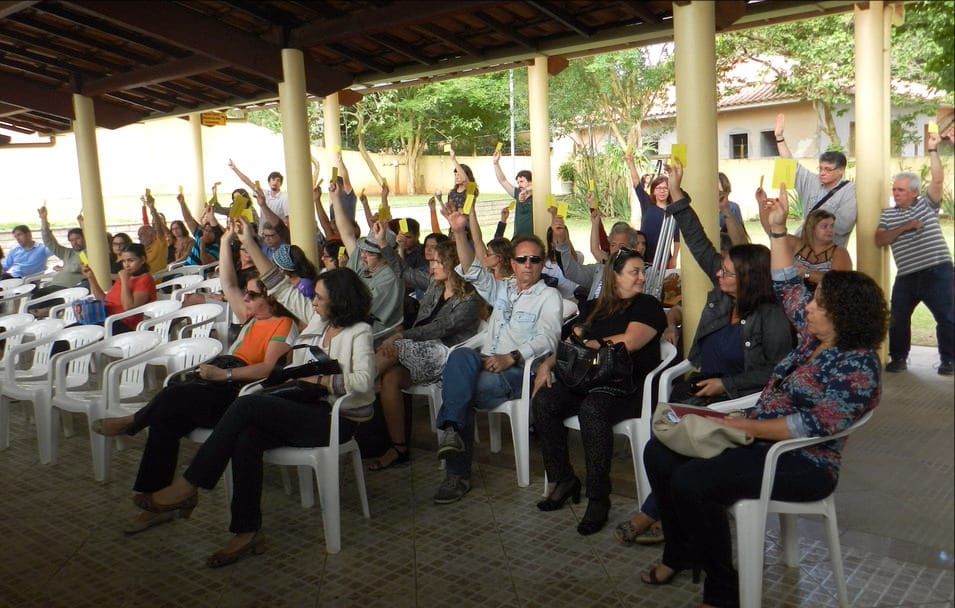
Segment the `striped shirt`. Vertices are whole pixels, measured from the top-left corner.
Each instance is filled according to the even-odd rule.
[[[938,221],[939,206],[924,193],[908,207],[891,207],[882,210],[878,228],[886,230],[896,229],[913,219],[921,220],[923,226],[920,230],[908,231],[901,234],[891,243],[891,249],[898,271],[898,275],[906,275],[945,263],[952,264],[952,259]]]

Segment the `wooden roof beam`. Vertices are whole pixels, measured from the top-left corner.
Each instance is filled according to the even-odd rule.
[[[194,55],[184,59],[174,60],[144,69],[124,73],[120,73],[87,82],[81,85],[81,92],[88,95],[96,95],[108,92],[130,89],[161,83],[171,79],[185,78],[195,75],[217,70],[228,66],[227,62],[222,62],[203,55]]]
[[[529,1],[528,4],[559,23],[582,36],[589,38],[594,34],[594,29],[583,24],[573,16],[562,8],[549,1],[540,0],[538,1]]]
[[[486,14],[476,11],[473,15],[503,37],[519,46],[532,50],[536,49],[535,45],[531,44],[517,33],[515,29],[510,26],[502,24],[492,17]]]

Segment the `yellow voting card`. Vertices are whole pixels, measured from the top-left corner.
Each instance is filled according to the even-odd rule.
[[[381,183],[382,187],[387,187],[388,185],[387,179],[383,177],[382,176]]]
[[[684,144],[675,143],[671,145],[671,158],[678,160],[683,168],[687,168],[687,146],[688,145]]]
[[[89,261],[87,255],[84,251],[80,251],[78,254],[79,259],[81,263],[81,264],[89,266]]]
[[[497,142],[495,149],[495,153],[500,153],[503,147],[503,142]]]
[[[346,253],[346,249],[343,245],[338,248],[337,257],[339,258],[343,257]]]
[[[406,218],[401,218],[398,223],[400,233],[406,233],[410,232],[407,220]]]
[[[939,129],[937,123],[933,122],[929,122],[927,125],[927,132],[930,134],[937,134],[939,133]]]
[[[588,191],[590,192],[594,192],[595,190],[595,183],[593,179],[589,179],[588,182]]]
[[[261,189],[260,181],[258,180],[257,179],[254,183],[254,188],[257,190]]]
[[[359,195],[359,197],[361,197],[365,196],[365,191],[367,190],[363,187],[360,192]]]
[[[772,182],[769,186],[774,189],[779,187],[781,183],[785,184],[787,188],[793,188],[796,174],[796,167],[797,161],[793,159],[777,158],[775,161]]]
[[[151,197],[151,190],[150,188],[146,188],[145,191],[145,196],[149,197],[150,195]]]
[[[184,190],[182,185],[179,185],[178,188],[178,192],[179,194],[183,194]]]
[[[342,149],[340,145],[336,144],[337,145],[333,145],[332,148],[333,153],[337,153],[341,152]]]
[[[545,207],[548,209],[557,206],[556,199],[553,194],[548,194],[545,198]]]
[[[473,194],[476,190],[476,182],[470,181],[468,181],[466,187],[466,194]]]
[[[512,200],[506,208],[510,211],[514,211],[517,203],[516,200]]]
[[[338,167],[336,166],[337,167],[332,167],[331,182],[333,182],[337,181],[338,175]]]
[[[557,215],[562,218],[566,220],[568,209],[568,202],[560,202],[557,206]]]
[[[473,193],[466,195],[461,211],[463,214],[468,215],[470,214],[474,201],[474,197]]]
[[[759,185],[758,188],[761,189],[763,188],[764,180],[764,175],[760,175]]]
[[[630,156],[633,152],[633,145],[631,144],[627,144],[625,151],[625,155]]]
[[[452,145],[449,143],[448,143],[443,146],[443,151],[446,153],[450,153],[452,150]]]

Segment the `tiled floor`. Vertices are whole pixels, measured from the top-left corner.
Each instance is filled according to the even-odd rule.
[[[574,531],[584,503],[545,515],[535,508],[543,476],[537,451],[532,452],[532,487],[517,488],[508,440],[503,454],[488,455],[486,442],[480,444],[473,490],[459,504],[434,506],[430,497],[440,480],[423,406],[415,408],[414,459],[410,467],[366,474],[373,518],[362,518],[351,473],[343,467],[342,552],[326,554],[319,509],[302,510],[296,496],[285,496],[276,467],[267,467],[264,505],[268,552],[221,570],[207,570],[202,561],[228,539],[228,520],[223,488],[204,493],[193,517],[128,538],[119,529],[123,518],[134,515],[130,487],[142,445],[140,438],[129,441],[126,451],[114,452],[112,483],[93,482],[88,440],[84,433],[62,441],[58,465],[38,465],[34,432],[15,403],[12,414],[11,446],[0,458],[0,607],[216,606],[441,607],[692,606],[701,602],[700,590],[685,574],[669,587],[651,588],[639,583],[638,574],[660,557],[659,547],[622,548],[613,540],[611,527],[593,537],[582,538]],[[955,599],[953,497],[953,380],[935,374],[931,349],[917,349],[906,374],[886,375],[884,399],[872,422],[850,438],[837,497],[851,606],[861,607],[952,607]],[[764,606],[825,607],[836,605],[827,552],[817,522],[802,521],[802,565],[796,570],[783,566],[770,531],[764,583]],[[615,491],[612,523],[623,519],[636,506],[629,456],[614,461]],[[195,447],[186,446],[183,459],[191,457]]]

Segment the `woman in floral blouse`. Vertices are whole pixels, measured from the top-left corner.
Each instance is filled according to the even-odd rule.
[[[681,569],[700,567],[706,572],[702,607],[733,608],[739,605],[738,578],[731,561],[732,545],[725,509],[741,499],[758,498],[765,455],[773,442],[795,437],[826,436],[843,431],[878,404],[881,392],[880,377],[881,365],[876,351],[886,336],[888,313],[883,292],[871,278],[859,272],[833,271],[826,273],[813,294],[807,291],[794,264],[792,250],[785,237],[786,204],[769,201],[767,209],[771,228],[774,289],[798,334],[798,346],[778,364],[754,408],[747,410],[745,418],[726,418],[722,423],[744,430],[757,440],[747,446],[727,450],[711,459],[688,458],[671,451],[654,438],[649,442],[644,456],[651,487],[658,498],[666,539],[662,562],[640,577],[646,585],[668,584]],[[784,454],[778,462],[772,498],[785,501],[818,501],[836,489],[844,439],[814,445]],[[784,189],[779,200],[786,200]]]

